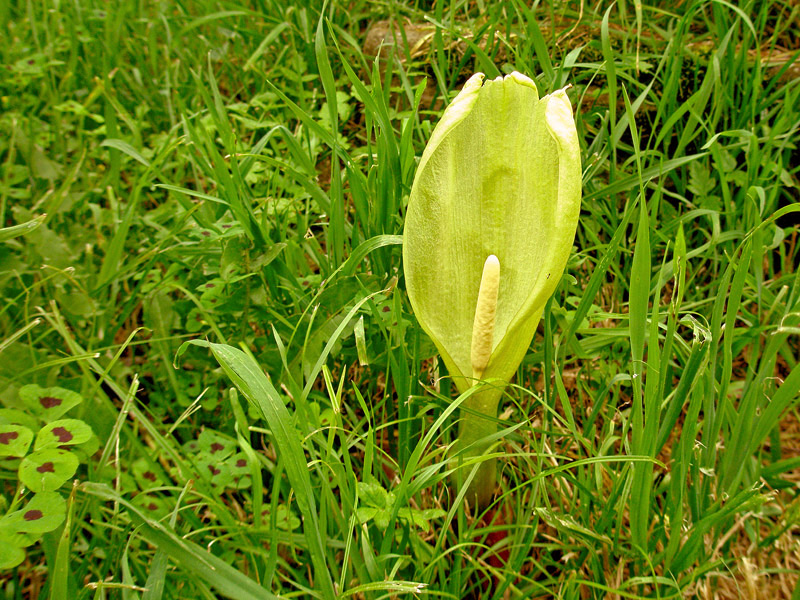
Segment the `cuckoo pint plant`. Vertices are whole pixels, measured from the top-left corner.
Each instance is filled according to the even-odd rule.
[[[403,259],[408,293],[418,321],[435,344],[457,388],[462,394],[481,381],[487,382],[463,401],[456,450],[461,458],[480,456],[490,446],[486,438],[495,432],[499,398],[527,352],[546,303],[558,284],[573,244],[580,207],[581,189],[581,168],[578,138],[570,103],[564,89],[540,98],[534,81],[516,72],[486,82],[482,73],[473,75],[442,115],[421,158],[411,192],[404,231]],[[491,499],[496,481],[494,460],[482,461],[468,491],[468,499],[484,507]]]

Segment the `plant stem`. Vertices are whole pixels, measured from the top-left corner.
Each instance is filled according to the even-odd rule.
[[[467,449],[457,458],[461,464],[469,459],[483,455],[492,443],[484,439],[497,432],[496,418],[498,403],[502,391],[488,385],[484,390],[479,391],[465,400],[461,407],[458,439],[453,449],[454,453]],[[496,459],[492,458],[480,463],[478,470],[467,491],[466,497],[470,504],[479,508],[484,508],[491,502],[496,484]],[[468,476],[475,465],[469,465],[455,471],[454,477],[459,486]]]

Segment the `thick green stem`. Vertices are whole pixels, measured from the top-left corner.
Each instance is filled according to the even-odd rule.
[[[459,437],[453,448],[454,453],[467,449],[455,459],[461,463],[469,459],[483,455],[489,448],[492,442],[483,440],[497,431],[496,419],[498,403],[501,393],[497,388],[488,387],[466,399],[462,405],[459,423]],[[479,464],[477,473],[471,482],[465,497],[471,505],[482,509],[491,502],[496,484],[496,459],[488,459]],[[459,469],[454,473],[454,478],[457,483],[464,482],[475,465],[471,464]]]

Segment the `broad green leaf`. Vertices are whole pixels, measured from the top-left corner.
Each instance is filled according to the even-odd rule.
[[[33,432],[28,428],[21,425],[9,424],[2,424],[0,427],[0,457],[24,457],[33,438]]]
[[[233,483],[233,474],[229,465],[221,459],[204,452],[202,452],[195,458],[196,463],[201,475],[209,478],[210,482],[215,486],[226,487]]]
[[[362,507],[357,507],[356,514],[359,522],[363,524],[375,518],[380,509],[373,507]]]
[[[0,546],[7,545],[19,548],[26,548],[36,543],[40,539],[41,534],[28,533],[19,531],[19,520],[20,516],[15,512],[0,518],[0,539],[5,543]]]
[[[144,491],[154,487],[159,487],[168,483],[164,478],[160,469],[156,469],[151,462],[144,458],[140,458],[132,463],[131,470],[139,488]],[[193,440],[192,444],[197,444]]]
[[[35,384],[28,384],[19,389],[19,396],[28,408],[47,422],[58,419],[72,408],[82,403],[83,399],[80,394],[60,387],[43,388]]]
[[[92,438],[93,434],[91,427],[83,421],[76,419],[62,419],[50,423],[41,429],[37,435],[36,441],[34,447],[35,451],[53,447],[78,445],[87,442]]]
[[[277,506],[276,513],[276,524],[279,529],[286,531],[292,531],[300,527],[301,523],[300,519],[284,505],[282,504]],[[268,523],[271,516],[270,507],[268,506],[262,510],[262,520],[266,523]]]
[[[26,457],[21,462],[18,473],[20,481],[34,492],[46,492],[55,491],[74,475],[79,465],[79,460],[75,454],[65,450],[51,448],[37,451]]]
[[[63,522],[66,515],[66,503],[63,497],[55,492],[44,492],[35,494],[25,507],[6,516],[3,520],[3,530],[10,529],[19,534],[32,534],[36,535],[46,533],[55,529]]]
[[[504,78],[483,82],[483,74],[473,76],[446,110],[433,133],[419,165],[409,201],[404,234],[404,264],[408,293],[418,321],[435,343],[461,393],[472,385],[471,341],[484,262],[492,254],[499,259],[500,274],[490,358],[481,378],[509,381],[527,350],[545,305],[559,281],[572,247],[580,207],[581,171],[578,140],[569,100],[563,90],[540,99],[534,82],[516,72]]]
[[[168,515],[170,511],[170,507],[163,498],[153,493],[139,493],[132,499],[132,504],[141,510],[142,513],[153,519],[162,519]]]
[[[429,520],[433,518],[440,518],[446,515],[446,511],[439,509],[430,509],[423,511],[407,508],[401,508],[398,512],[398,517],[408,522],[413,523],[414,526],[427,532],[431,530]]]
[[[237,447],[236,442],[211,429],[205,429],[199,436],[197,440],[197,450],[204,452],[217,460],[222,460],[234,453]]]
[[[374,507],[381,508],[390,508],[392,504],[389,493],[377,482],[366,482],[362,481],[357,484],[359,498],[365,503]]]
[[[233,486],[238,489],[242,489],[251,485],[251,472],[250,465],[248,461],[248,455],[244,452],[240,452],[224,460],[233,477]]]
[[[25,558],[25,551],[18,547],[8,543],[0,544],[0,570],[11,569],[22,563]]]

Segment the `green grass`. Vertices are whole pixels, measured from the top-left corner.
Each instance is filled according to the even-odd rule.
[[[91,425],[97,444],[79,452],[79,470],[59,490],[67,519],[26,546],[24,562],[0,573],[0,598],[152,599],[171,598],[663,598],[696,597],[800,597],[796,560],[800,306],[798,211],[800,102],[798,7],[787,1],[602,2],[364,2],[252,2],[116,3],[45,1],[0,6],[0,247],[0,404],[45,425],[18,394],[25,384],[73,390],[84,400],[65,416]],[[460,398],[409,308],[400,260],[404,211],[419,156],[443,108],[473,71],[495,76],[517,70],[530,75],[544,94],[568,84],[582,144],[584,195],[574,252],[523,365],[501,403],[496,450],[500,486],[493,506],[484,515],[472,515],[449,484],[448,445],[454,441]],[[30,500],[13,459],[0,459],[0,515],[17,511]],[[381,20],[399,43],[377,60],[367,34]]]

